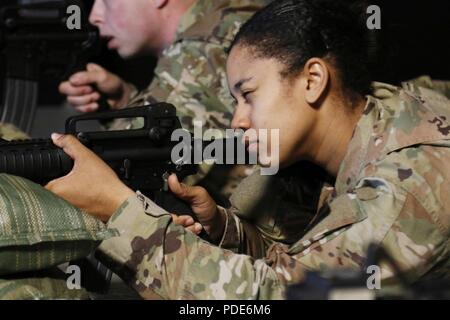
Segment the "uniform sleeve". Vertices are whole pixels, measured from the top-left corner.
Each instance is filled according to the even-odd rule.
[[[255,259],[249,255],[237,254],[225,249],[209,244],[183,228],[172,223],[171,216],[142,195],[130,198],[112,218],[108,226],[117,229],[121,236],[104,241],[100,247],[100,258],[127,281],[143,298],[186,299],[282,299],[286,286],[300,282],[303,278],[305,270],[323,271],[330,268],[343,267],[359,270],[365,263],[366,250],[370,243],[383,245],[409,279],[416,280],[444,259],[448,259],[447,237],[443,236],[430,215],[411,194],[384,179],[366,178],[354,192],[341,195],[330,202],[328,215],[297,243],[291,246],[276,243],[268,249],[265,258]],[[386,282],[396,278],[391,265],[381,264],[381,278]]]
[[[251,256],[235,254],[208,243],[181,227],[172,223],[171,216],[142,195],[138,195],[128,199],[110,220],[108,227],[118,229],[120,236],[103,242],[97,253],[98,258],[113,269],[119,275],[145,299],[282,299],[284,287],[277,273],[263,260],[254,260]]]
[[[229,128],[232,116],[234,104],[228,90],[225,70],[226,60],[225,50],[222,45],[198,40],[184,40],[176,43],[166,50],[158,62],[155,72],[155,76],[149,87],[138,94],[134,93],[134,97],[130,102],[130,106],[142,105],[146,102],[164,101],[175,105],[183,125],[184,129],[193,130],[193,119],[204,122],[206,128],[215,128],[224,129]]]

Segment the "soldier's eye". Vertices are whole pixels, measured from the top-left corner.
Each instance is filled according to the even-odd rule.
[[[247,91],[242,93],[242,97],[243,97],[245,102],[248,103],[252,100],[250,100],[251,96],[250,96],[253,91]]]

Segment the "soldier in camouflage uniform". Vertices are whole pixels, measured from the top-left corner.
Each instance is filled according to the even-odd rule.
[[[414,282],[431,277],[449,277],[449,217],[450,145],[449,122],[442,119],[450,117],[450,101],[438,93],[406,83],[405,90],[378,82],[376,91],[370,96],[338,174],[333,188],[323,190],[322,198],[326,199],[317,213],[326,217],[304,232],[297,229],[301,239],[291,245],[284,244],[285,240],[277,238],[278,230],[294,230],[286,211],[275,223],[272,215],[260,215],[256,223],[239,214],[239,206],[261,200],[247,187],[267,179],[256,174],[246,179],[233,196],[233,207],[225,211],[227,221],[220,247],[211,245],[173,223],[171,216],[141,194],[130,197],[110,219],[109,226],[121,231],[121,236],[104,241],[100,248],[104,261],[113,266],[144,298],[201,299],[278,299],[283,297],[285,285],[301,281],[305,270],[324,270],[335,267],[359,268],[363,266],[368,245],[374,243],[381,245],[392,255],[410,281]],[[382,265],[383,287],[396,280],[391,266]],[[265,250],[266,254],[263,259],[255,260],[254,256]]]
[[[332,187],[323,188],[317,213],[303,229],[290,223],[293,212],[284,213],[275,190],[264,196],[254,190],[269,182],[256,174],[245,180],[233,198],[233,206],[229,209],[217,208],[202,188],[181,186],[173,175],[169,183],[172,191],[190,204],[218,246],[203,241],[193,233],[173,223],[173,217],[141,194],[127,189],[100,160],[70,136],[55,137],[54,141],[79,162],[79,167],[69,176],[46,186],[75,205],[108,221],[108,226],[119,231],[121,236],[103,241],[99,251],[100,257],[120,274],[145,298],[200,299],[283,299],[286,286],[301,281],[306,270],[325,270],[336,267],[359,268],[364,265],[367,246],[372,243],[382,245],[393,258],[409,281],[416,282],[430,278],[448,278],[450,262],[449,228],[450,156],[450,102],[444,95],[413,83],[405,83],[402,88],[374,82],[371,94],[365,94],[364,64],[355,66],[354,61],[362,61],[365,52],[360,30],[354,25],[355,17],[338,1],[295,1],[279,0],[256,15],[241,31],[230,54],[227,69],[231,90],[238,103],[232,127],[257,128],[262,125],[273,128],[281,123],[288,129],[280,131],[280,166],[307,158],[321,166],[336,179]],[[259,212],[257,219],[238,213],[250,205],[255,208],[263,200],[278,203],[279,207]],[[398,278],[391,265],[381,264],[382,287],[398,282]],[[296,241],[292,243],[292,236],[280,237],[280,230],[292,230],[283,235],[296,234]],[[280,185],[284,190],[297,179],[291,168],[290,184]],[[217,216],[224,223],[212,224],[210,216]],[[96,181],[107,181],[111,189],[102,188]],[[95,177],[88,188],[83,188],[88,177]],[[102,199],[105,205],[92,204],[92,199]],[[296,25],[295,33],[284,31]],[[265,252],[264,258],[257,259],[261,251]],[[298,204],[304,200],[298,192]]]
[[[112,217],[108,227],[122,229],[122,237],[105,241],[101,246],[102,253],[129,275],[130,284],[144,297],[213,299],[282,298],[286,284],[292,284],[302,280],[304,270],[324,270],[334,267],[360,268],[364,265],[367,247],[372,243],[383,246],[390,253],[411,282],[433,277],[449,278],[450,274],[449,220],[450,164],[450,123],[443,118],[450,119],[450,101],[438,93],[406,83],[407,90],[379,83],[377,92],[370,96],[338,174],[334,188],[322,191],[326,200],[317,213],[327,216],[308,231],[296,242],[290,246],[276,239],[279,230],[292,230],[293,226],[285,216],[278,216],[282,224],[273,222],[273,214],[258,216],[258,220],[265,223],[249,223],[246,216],[239,216],[239,205],[261,200],[248,197],[248,182],[254,185],[267,178],[256,175],[247,178],[235,193],[232,208],[226,211],[227,224],[220,248],[210,245],[171,223],[171,218],[142,195],[130,198]],[[390,265],[382,265],[383,287],[395,281],[395,274]],[[265,259],[256,260],[252,257],[233,253],[257,255],[265,250]]]
[[[198,0],[191,1],[169,0],[166,11],[172,8],[184,11],[177,24],[177,19],[163,20],[159,26],[157,20],[147,20],[147,28],[132,29],[133,23],[129,20],[146,18],[145,10],[154,11],[151,4],[133,11],[133,16],[119,26],[129,33],[124,36],[132,38],[134,33],[150,33],[156,28],[164,34],[162,30],[171,28],[173,23],[177,25],[173,38],[162,47],[157,38],[137,38],[136,42],[147,40],[146,46],[151,48],[146,51],[142,48],[130,54],[128,47],[134,47],[130,40],[125,41],[120,38],[121,33],[111,26],[114,21],[119,19],[116,14],[124,15],[138,4],[123,0],[115,0],[116,6],[105,3],[101,0],[97,0],[90,15],[90,22],[99,27],[102,35],[113,38],[111,48],[115,49],[125,58],[136,54],[151,53],[157,55],[159,59],[154,74],[154,78],[149,87],[139,92],[132,84],[128,84],[96,65],[90,64],[87,71],[73,75],[70,80],[61,84],[60,92],[69,96],[67,100],[83,112],[95,111],[98,107],[99,94],[90,86],[94,83],[100,92],[106,94],[112,107],[116,109],[126,107],[141,106],[157,101],[171,103],[175,105],[184,128],[193,131],[193,120],[201,121],[204,129],[212,128],[219,129],[229,128],[233,110],[233,103],[227,88],[225,72],[226,50],[241,24],[262,7],[269,0]],[[216,189],[217,197],[228,198],[232,190],[249,169],[244,166],[236,166],[229,173],[227,168],[216,168],[210,174],[213,180],[203,181],[208,187]],[[142,119],[120,119],[110,124],[108,128],[112,130],[138,128]],[[210,166],[203,165],[200,176],[188,183],[192,184],[208,173]]]

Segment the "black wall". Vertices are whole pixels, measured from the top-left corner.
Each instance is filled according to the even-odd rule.
[[[382,24],[379,63],[374,65],[374,74],[376,79],[394,83],[424,74],[428,74],[437,79],[450,79],[450,1],[434,0],[409,1],[405,0],[377,0],[371,2],[380,6],[382,14]]]

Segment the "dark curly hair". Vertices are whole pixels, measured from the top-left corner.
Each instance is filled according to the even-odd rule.
[[[234,46],[239,45],[249,48],[256,57],[265,58],[274,58],[286,65],[281,75],[285,77],[297,76],[302,70],[305,63],[312,57],[330,58],[337,70],[344,87],[362,95],[368,94],[371,82],[368,64],[369,46],[369,35],[363,15],[366,2],[354,0],[276,0],[257,13],[246,23],[242,27],[232,43],[229,52]]]

